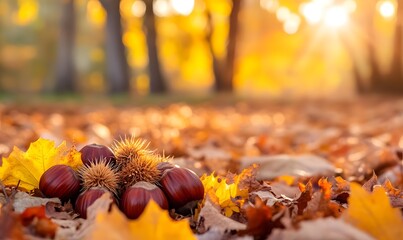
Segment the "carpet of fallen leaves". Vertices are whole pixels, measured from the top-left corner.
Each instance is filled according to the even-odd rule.
[[[0,196],[0,235],[13,239],[40,238],[71,239],[302,239],[397,239],[403,235],[402,209],[403,203],[403,98],[372,98],[351,100],[343,102],[320,101],[280,102],[238,102],[233,104],[211,103],[192,105],[179,103],[162,106],[114,106],[105,104],[91,105],[64,105],[50,104],[38,106],[25,106],[10,104],[0,105],[0,154],[3,164],[16,146],[22,156],[32,143],[40,139],[49,139],[57,146],[80,148],[86,144],[93,143],[111,145],[114,139],[133,135],[151,142],[150,148],[173,157],[173,163],[193,170],[200,176],[205,188],[205,197],[192,216],[182,216],[159,209],[152,201],[138,220],[127,220],[115,206],[109,211],[110,200],[107,196],[100,199],[90,208],[86,220],[78,218],[69,204],[61,205],[59,199],[46,199],[34,196],[5,185]]]

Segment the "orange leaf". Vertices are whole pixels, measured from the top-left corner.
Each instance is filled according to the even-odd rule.
[[[369,193],[356,183],[351,183],[351,194],[349,200],[349,207],[347,211],[345,211],[345,220],[360,229],[368,233],[377,239],[384,240],[389,240],[400,239],[403,235],[403,223],[400,211],[399,209],[393,209],[383,187],[375,187],[373,193]]]

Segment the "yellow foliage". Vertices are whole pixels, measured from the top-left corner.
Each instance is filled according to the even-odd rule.
[[[16,24],[21,25],[26,25],[32,22],[37,17],[38,13],[38,2],[34,0],[19,0],[18,2],[19,8],[17,13],[15,16],[14,15]]]
[[[376,187],[372,194],[367,192],[359,185],[355,183],[351,183],[351,194],[349,200],[349,209],[346,211],[345,220],[363,231],[368,233],[377,239],[384,240],[400,239],[403,234],[403,223],[400,211],[399,209],[393,209],[383,187]]]
[[[89,0],[87,6],[87,17],[90,22],[94,25],[98,27],[102,27],[104,25],[106,18],[106,13],[100,2],[97,0]]]
[[[151,200],[138,220],[129,220],[113,205],[111,212],[98,214],[93,227],[86,237],[88,239],[131,239],[140,240],[151,239],[155,240],[170,239],[180,240],[195,239],[195,238],[190,228],[187,220],[175,221],[171,219],[167,211],[161,209],[158,204]]]
[[[234,177],[234,182],[230,184],[227,184],[226,179],[221,177],[214,176],[214,173],[208,176],[204,174],[201,178],[203,184],[205,189],[205,193],[208,194],[212,202],[220,206],[223,210],[225,216],[230,217],[235,212],[239,212],[244,202],[248,197],[248,189],[239,188],[239,184],[244,178],[248,177],[251,169],[249,168],[242,171],[242,173]]]
[[[3,157],[2,161],[2,165],[0,168],[0,178],[4,185],[17,185],[18,181],[21,181],[19,186],[29,191],[35,188],[38,188],[40,178],[47,169],[58,164],[65,164],[77,169],[82,164],[80,152],[79,152],[74,148],[69,149],[66,145],[66,141],[56,147],[54,142],[52,141],[41,138],[32,143],[26,152],[21,151],[19,148],[15,147],[8,157],[8,158]]]

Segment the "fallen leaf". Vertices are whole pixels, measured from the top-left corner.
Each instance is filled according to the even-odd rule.
[[[372,192],[375,185],[379,185],[378,179],[376,174],[375,173],[374,171],[373,174],[371,178],[366,182],[363,184],[362,188],[368,191],[368,192]]]
[[[31,207],[26,209],[21,213],[20,218],[23,225],[28,227],[28,229],[32,230],[32,234],[45,238],[53,238],[55,237],[58,226],[49,219],[46,215],[46,213],[45,206],[38,206],[34,207]]]
[[[220,209],[213,205],[209,198],[206,198],[206,200],[202,209],[201,210],[199,215],[202,220],[205,229],[208,229],[213,228],[221,230],[223,232],[227,230],[239,230],[246,229],[246,225],[236,221],[232,220],[232,219],[221,214],[221,209]]]
[[[401,210],[392,208],[388,198],[383,187],[375,187],[373,193],[369,193],[356,183],[351,183],[351,194],[349,200],[349,207],[347,211],[345,211],[344,220],[356,227],[368,233],[377,239],[388,240],[400,239],[403,234],[403,223],[400,211]]]
[[[320,175],[326,176],[334,173],[335,167],[323,158],[313,155],[298,155],[294,156],[290,155],[278,155],[274,156],[243,157],[240,161],[241,163],[241,168],[244,168],[250,165],[255,163],[260,165],[259,170],[258,168],[256,179],[261,180],[274,179],[274,178],[285,175],[291,176],[302,177],[306,177]]]
[[[46,139],[39,138],[39,139],[31,144],[26,152],[21,151],[19,148],[15,147],[8,157],[2,159],[2,165],[0,168],[0,178],[4,185],[8,185],[15,186],[20,181],[19,186],[29,191],[38,188],[40,178],[47,169],[58,164],[66,164],[77,168],[81,162],[79,152],[68,149],[65,142],[56,147],[54,142]]]
[[[322,191],[323,195],[325,199],[330,199],[331,194],[331,190],[332,186],[326,178],[321,178],[320,180],[319,178],[318,184],[320,187]]]
[[[302,216],[304,209],[308,206],[308,202],[312,199],[312,184],[310,181],[305,185],[304,185],[300,183],[300,188],[301,192],[300,196],[296,199],[298,210],[297,214]]]
[[[245,179],[250,179],[245,181],[250,181],[251,173],[250,169],[256,168],[253,166],[250,168],[244,169],[238,177],[237,175],[230,177],[233,179],[230,179],[232,183],[227,183],[227,179],[223,177],[218,177],[213,173],[209,175],[202,175],[201,180],[205,189],[205,194],[211,199],[213,203],[221,207],[226,217],[231,217],[234,212],[239,212],[244,202],[248,197],[248,188],[242,188],[238,185]]]
[[[258,197],[255,198],[255,203],[253,206],[249,206],[246,210],[246,216],[248,220],[247,224],[247,228],[238,232],[240,236],[246,235],[250,235],[254,237],[254,239],[265,239],[271,232],[276,226],[278,228],[283,227],[279,221],[272,221],[272,210]]]
[[[196,239],[190,228],[187,220],[175,221],[171,219],[167,211],[160,208],[152,199],[147,205],[142,215],[136,220],[128,220],[123,213],[118,210],[116,206],[112,206],[111,213],[101,213],[96,216],[95,222],[90,232],[86,235],[86,239],[133,239],[137,240],[150,239],[158,240],[169,239],[181,239],[185,240]]]
[[[357,229],[345,222],[339,219],[331,218],[325,218],[305,222],[301,222],[300,226],[298,230],[292,229],[283,229],[285,230],[275,229],[268,239],[269,240],[286,240],[290,239],[297,240],[304,240],[308,239],[313,240],[332,240],[337,239],[360,240],[372,240],[373,238],[364,232]]]
[[[18,214],[16,214],[13,210],[12,212],[12,208],[11,204],[8,204],[4,205],[0,204],[0,228],[1,238],[3,239],[7,239],[20,240],[25,239],[24,235],[23,234],[23,227]]]
[[[15,212],[19,213],[23,212],[26,208],[44,205],[48,203],[49,202],[60,203],[60,199],[56,198],[43,198],[30,196],[30,195],[24,192],[18,191],[15,195],[13,199],[13,207]],[[0,193],[0,204],[4,204],[6,203],[6,199],[5,199],[3,194]]]
[[[220,239],[224,240],[225,239],[247,240],[253,240],[253,237],[251,236],[247,236],[239,237],[234,238],[232,233],[230,232],[223,232],[222,229],[214,228],[214,227],[205,232],[206,233],[196,235],[197,239],[200,240],[205,240]]]

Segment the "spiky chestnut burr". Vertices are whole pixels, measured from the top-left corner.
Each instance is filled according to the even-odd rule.
[[[130,161],[124,166],[121,169],[119,173],[120,178],[120,182],[123,186],[125,188],[129,187],[133,185],[138,182],[143,181],[147,182],[154,183],[158,182],[161,176],[161,172],[158,168],[158,164],[164,159],[160,156],[156,155],[142,155],[144,156],[139,156],[134,159]]]
[[[47,197],[59,197],[62,201],[66,201],[70,199],[74,199],[79,194],[80,188],[80,181],[78,176],[74,170],[70,166],[64,165],[55,165],[50,168],[43,173],[40,179],[39,184],[39,188],[42,193]]]
[[[117,142],[116,140],[112,146],[112,150],[116,158],[116,163],[119,164],[117,165],[122,167],[128,163],[132,160],[137,158],[141,156],[153,154],[153,151],[147,149],[149,145],[148,141],[142,139],[138,139],[133,136],[129,137],[125,137],[125,138],[118,141]]]
[[[99,198],[104,194],[109,192],[110,193],[107,189],[100,187],[94,187],[89,189],[88,189],[81,193],[78,197],[75,203],[75,211],[83,218],[87,218],[87,209]],[[111,197],[116,204],[116,199],[110,194]]]
[[[101,159],[105,159],[107,163],[114,164],[115,160],[115,157],[112,151],[107,147],[106,146],[93,143],[85,146],[80,150],[81,154],[81,158],[84,165],[89,165],[93,162],[99,161]]]
[[[84,191],[94,187],[99,187],[104,188],[117,196],[119,189],[119,179],[118,175],[108,162],[104,159],[97,162],[93,162],[88,166],[83,166],[79,171],[79,175],[81,178]]]
[[[204,195],[204,187],[201,181],[197,175],[192,171],[188,169],[184,168],[176,167],[172,167],[174,168],[166,169],[159,182],[159,183],[169,202],[170,207],[175,208],[179,208],[191,202],[196,201],[203,199]]]
[[[142,213],[150,200],[152,199],[163,209],[168,209],[168,202],[162,190],[155,185],[147,182],[141,181],[126,189],[121,198],[120,203],[120,207],[121,209],[129,219],[135,219],[139,217]]]

